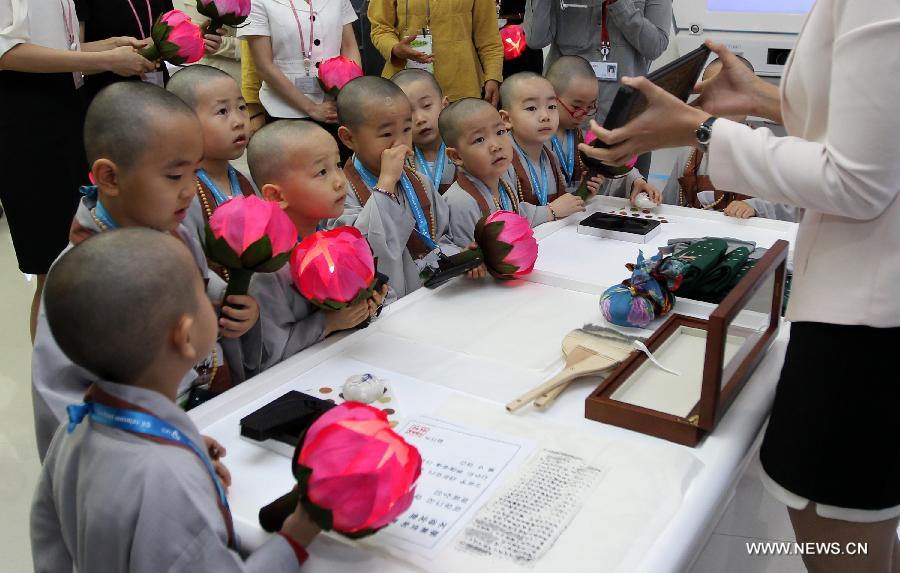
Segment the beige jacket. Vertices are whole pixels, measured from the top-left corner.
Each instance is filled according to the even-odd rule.
[[[794,280],[787,317],[791,320],[882,327],[900,327],[900,151],[900,0],[818,0],[811,12],[787,67],[781,89],[782,113],[788,137],[777,138],[769,131],[722,120],[715,123],[710,148],[710,174],[716,186],[777,202],[806,208],[799,230],[794,258]]]

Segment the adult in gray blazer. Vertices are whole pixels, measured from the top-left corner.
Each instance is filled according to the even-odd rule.
[[[697,87],[701,96],[692,108],[641,77],[625,82],[648,96],[649,108],[625,127],[609,132],[593,124],[594,133],[613,147],[604,150],[581,146],[584,152],[610,163],[652,149],[689,145],[707,149],[710,178],[717,187],[803,208],[793,258],[794,276],[786,318],[791,321],[790,340],[760,455],[763,482],[773,495],[787,505],[798,542],[833,541],[841,551],[802,556],[810,572],[900,572],[900,543],[896,534],[900,513],[900,388],[895,355],[900,344],[900,256],[900,99],[900,50],[900,1],[816,0],[788,62],[780,88],[760,80],[722,46],[709,44],[724,62],[723,72]],[[710,115],[722,116],[750,114],[784,124],[787,137]],[[867,543],[867,555],[855,555],[848,543]]]
[[[578,55],[595,64],[605,78],[599,80],[600,88],[596,118],[599,123],[605,118],[619,85],[617,80],[625,76],[641,76],[647,73],[652,62],[666,50],[672,25],[672,0],[550,0],[527,0],[523,25],[528,46],[535,49],[550,48],[545,65],[545,70],[562,55]],[[609,52],[604,59],[602,28],[604,5],[606,4]],[[616,74],[608,74],[609,64],[616,64]]]

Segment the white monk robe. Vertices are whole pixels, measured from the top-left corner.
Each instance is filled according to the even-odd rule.
[[[152,441],[134,434],[84,419],[70,434],[64,424],[55,435],[44,462],[32,506],[30,528],[35,573],[67,573],[75,570],[87,573],[155,573],[159,572],[180,573],[299,572],[300,558],[285,537],[275,535],[244,561],[238,553],[228,548],[228,529],[212,478],[200,458],[189,449]],[[203,442],[198,430],[185,412],[157,391],[98,381],[97,386],[110,396],[147,411],[174,426],[203,450]]]

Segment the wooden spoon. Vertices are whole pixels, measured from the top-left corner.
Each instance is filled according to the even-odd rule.
[[[542,400],[541,404],[546,405],[554,400],[572,380],[585,376],[604,371],[616,365],[629,355],[633,348],[626,343],[598,337],[578,329],[567,334],[562,343],[562,349],[566,359],[566,366],[561,372],[546,382],[525,393],[505,406],[509,412],[515,412],[531,401],[555,391],[553,398]]]

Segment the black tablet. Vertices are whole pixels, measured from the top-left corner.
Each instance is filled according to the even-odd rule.
[[[702,46],[647,75],[648,79],[665,90],[686,102],[701,75],[711,51],[706,45]],[[608,130],[616,129],[625,125],[644,111],[647,106],[647,100],[639,91],[621,84],[602,127]]]

